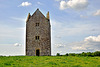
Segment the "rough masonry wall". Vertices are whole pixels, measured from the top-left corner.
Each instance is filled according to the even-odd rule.
[[[51,34],[50,29],[50,22],[38,9],[30,18],[28,22],[26,24],[26,55],[31,56],[36,56],[36,50],[39,49],[40,51],[40,56],[42,56],[47,55],[45,56],[51,55],[51,36],[50,32]],[[35,36],[39,36],[40,38],[38,41],[37,39],[36,41]],[[36,26],[36,23],[39,23],[39,26]]]

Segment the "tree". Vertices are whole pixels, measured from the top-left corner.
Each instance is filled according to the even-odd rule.
[[[69,56],[75,56],[75,53],[69,53]]]
[[[94,51],[94,56],[100,56],[100,51],[96,51],[95,53]]]
[[[92,53],[91,52],[87,52],[87,56],[92,56]]]
[[[68,53],[66,53],[65,56],[68,56]]]
[[[81,55],[83,56],[87,56],[87,53],[83,52],[82,53]]]

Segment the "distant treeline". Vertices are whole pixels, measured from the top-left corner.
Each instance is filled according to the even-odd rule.
[[[100,56],[100,51],[95,51],[97,52],[88,52],[76,53],[67,53],[64,55],[60,55],[60,53],[57,53],[56,57],[57,56],[89,56],[93,57],[96,56]]]

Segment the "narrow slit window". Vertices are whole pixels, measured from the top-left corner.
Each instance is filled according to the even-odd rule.
[[[36,26],[39,26],[39,23],[36,23]]]
[[[35,36],[35,39],[38,40],[39,40],[39,36]]]

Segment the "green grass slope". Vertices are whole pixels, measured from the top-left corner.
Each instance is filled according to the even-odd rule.
[[[100,67],[100,57],[81,57],[67,56],[38,56],[40,57],[36,56],[12,56],[8,57],[0,57],[0,67]]]

